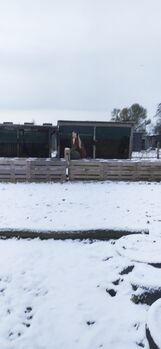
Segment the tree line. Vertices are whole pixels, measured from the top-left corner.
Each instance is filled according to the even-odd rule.
[[[129,107],[125,107],[121,109],[115,108],[112,110],[111,115],[111,121],[118,122],[129,122],[134,124],[134,128],[137,130],[146,130],[146,125],[150,124],[151,120],[147,118],[147,109],[142,106],[138,103],[134,103],[136,104],[133,104]],[[154,127],[154,133],[159,134],[161,134],[161,103],[159,103],[157,107],[156,113],[154,117],[156,118],[156,123]]]

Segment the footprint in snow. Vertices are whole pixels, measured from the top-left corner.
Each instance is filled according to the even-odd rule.
[[[25,333],[25,329],[30,328],[32,322],[33,316],[33,310],[31,306],[27,306],[24,311],[22,315],[22,323],[18,324],[16,322],[16,328],[13,328],[9,330],[8,337],[9,340],[12,341],[16,340],[17,338],[21,336]],[[7,309],[7,314],[10,315],[12,313],[10,309]]]
[[[106,291],[111,297],[115,297],[117,293],[114,289],[108,289],[107,287]]]
[[[24,312],[25,314],[25,319],[23,323],[23,325],[27,327],[28,329],[31,325],[31,320],[33,319],[33,315],[32,308],[33,307],[30,306],[26,307],[26,308]]]

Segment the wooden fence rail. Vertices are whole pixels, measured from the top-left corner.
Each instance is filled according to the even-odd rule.
[[[82,180],[114,180],[121,181],[119,180],[128,181],[161,181],[161,161],[159,160],[152,161],[146,160],[104,160],[76,160],[66,161],[62,159],[36,159],[16,158],[12,159],[6,158],[0,158],[0,181],[16,182],[21,181],[36,182],[40,181],[45,182],[49,181]]]

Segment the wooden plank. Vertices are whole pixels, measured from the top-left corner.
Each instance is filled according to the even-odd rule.
[[[6,173],[8,174],[3,173],[5,174],[0,174],[0,178],[2,179],[3,178],[8,178],[9,179],[10,178],[10,174]]]
[[[11,165],[9,164],[5,165],[0,165],[0,172],[4,170],[6,170],[10,171]]]
[[[17,158],[13,160],[11,160],[11,163],[14,163],[15,166],[23,166],[21,165],[26,166],[27,160],[28,159],[23,159]]]
[[[26,172],[26,166],[15,166],[15,172],[18,171],[22,171]]]
[[[37,160],[33,160],[29,161],[32,167],[33,166],[50,166],[48,165],[55,166],[65,166],[66,164],[66,162],[61,160],[57,160],[53,161],[52,159],[48,160],[47,158],[47,160],[43,159],[39,159]]]
[[[82,175],[80,174],[88,176],[93,175],[99,175],[100,176],[101,175],[100,171],[95,171],[89,170],[87,171],[82,169],[82,171],[75,170],[70,172],[70,175]]]
[[[7,159],[5,160],[1,158],[0,159],[0,165],[4,166],[7,165],[5,166],[9,165],[10,167],[11,161]]]
[[[4,169],[2,170],[0,170],[0,174],[2,175],[6,174],[10,175],[11,173],[11,169],[8,170]]]

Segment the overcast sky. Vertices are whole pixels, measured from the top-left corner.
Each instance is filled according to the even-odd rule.
[[[72,110],[83,111],[108,116],[114,107],[122,108],[136,102],[141,104],[148,109],[150,117],[154,114],[157,104],[161,102],[161,0],[0,0],[0,122],[3,117],[2,109],[41,110],[61,110],[68,111]]]

